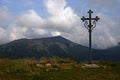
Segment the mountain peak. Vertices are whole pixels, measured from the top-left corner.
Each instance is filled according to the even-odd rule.
[[[61,36],[52,36],[50,37],[40,38],[43,39],[52,39],[50,38],[54,39],[56,38],[63,39],[67,39]]]
[[[54,36],[50,37],[42,38],[34,39],[31,40],[39,40],[51,42],[57,42],[66,43],[70,44],[68,43],[73,43],[73,42],[61,36]]]
[[[59,35],[60,36],[52,36],[54,37],[58,37],[59,39],[59,37],[63,38],[63,37]]]

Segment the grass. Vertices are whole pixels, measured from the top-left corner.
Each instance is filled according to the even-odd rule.
[[[92,69],[88,69],[80,67],[84,64],[84,62],[80,63],[79,63],[69,59],[56,58],[50,59],[54,62],[52,62],[52,66],[46,67],[47,66],[39,67],[35,65],[42,63],[40,62],[47,62],[47,59],[43,58],[41,61],[41,59],[37,61],[33,59],[18,59],[14,60],[6,59],[0,59],[0,80],[119,80],[120,78],[120,63],[109,62],[101,61],[95,61],[94,63],[98,64],[100,67],[101,68]]]

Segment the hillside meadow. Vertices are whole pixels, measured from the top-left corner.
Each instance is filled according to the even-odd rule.
[[[70,59],[67,59],[57,58],[56,57],[51,59],[42,58],[38,60],[32,59],[13,59],[15,60],[7,59],[0,59],[0,80],[120,80],[120,63],[111,62],[101,61],[95,61],[93,62],[101,67],[97,68],[84,68],[81,66],[88,62],[77,62]]]

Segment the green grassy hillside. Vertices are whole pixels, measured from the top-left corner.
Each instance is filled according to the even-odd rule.
[[[18,59],[14,60],[6,59],[0,59],[0,80],[119,80],[120,78],[120,63],[107,62],[103,61],[95,61],[94,63],[98,64],[101,67],[99,68],[82,68],[82,65],[86,62],[81,62],[79,63],[72,60],[68,59],[55,58],[47,60],[46,58],[40,58],[42,59],[35,61],[37,60],[31,59]]]

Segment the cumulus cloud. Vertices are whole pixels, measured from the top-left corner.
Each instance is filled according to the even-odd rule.
[[[52,15],[57,15],[57,14],[62,12],[60,11],[64,11],[63,10],[66,5],[66,1],[64,0],[44,0],[44,3],[46,7],[49,14]]]
[[[4,6],[0,8],[0,24],[2,24],[7,23],[5,22],[9,19],[9,15],[8,10],[6,6]]]
[[[8,33],[5,33],[8,31],[4,30],[6,29],[0,28],[0,44],[2,44],[10,41],[10,39]]]
[[[58,29],[62,31],[66,30],[68,31],[71,30],[69,31],[73,30],[71,28],[76,25],[78,25],[79,18],[74,12],[71,8],[72,7],[65,7],[66,5],[66,1],[64,0],[45,0],[45,2],[44,2],[49,14],[50,14],[49,18],[48,19],[48,23],[51,23],[48,25],[52,25],[50,27]]]
[[[34,10],[30,10],[26,11],[22,13],[18,16],[17,16],[16,20],[16,24],[23,27],[25,26],[30,27],[42,27],[44,23],[44,20],[38,15],[37,14]]]
[[[42,37],[55,36],[60,35],[66,37],[66,38],[83,45],[88,45],[88,32],[84,27],[80,19],[81,16],[78,16],[71,7],[67,6],[67,1],[65,0],[44,0],[44,5],[48,13],[48,17],[46,18],[42,18],[35,10],[31,9],[32,10],[27,10],[21,13],[15,17],[14,22],[9,25],[7,29],[4,29],[1,25],[0,30],[0,43],[4,43],[10,41],[21,38],[38,38]],[[119,20],[120,20],[119,17],[117,21],[114,21],[114,18],[110,18],[110,17],[105,15],[105,14],[100,13],[96,14],[102,19],[98,22],[97,26],[93,32],[93,43],[94,48],[106,48],[117,45],[117,42],[118,44],[120,38],[116,37],[116,34],[118,37],[120,30],[118,29],[118,25],[120,25]],[[0,15],[1,19],[2,17],[4,21],[5,20],[10,16],[8,16],[9,14],[8,10],[5,8],[1,8],[4,9],[4,13],[1,13]],[[5,17],[1,16],[1,15],[5,15]],[[86,0],[84,1],[91,2],[87,0]],[[104,4],[103,5],[105,4],[101,2],[100,4]],[[113,4],[112,2],[108,4]],[[95,0],[91,0],[93,1]],[[6,12],[6,16],[5,14]]]
[[[4,6],[0,8],[0,44],[2,44],[10,41],[9,34],[7,29],[5,29],[5,25],[6,25],[9,19],[9,15],[8,8],[5,6]]]
[[[17,24],[14,24],[10,26],[9,29],[10,36],[11,40],[13,40],[21,38],[37,38],[42,36],[42,38],[44,34],[44,37],[46,33],[47,34],[46,30],[40,28],[36,28],[32,27],[34,28],[29,28],[27,25],[26,27],[15,25]]]
[[[87,7],[91,8],[102,11],[107,13],[111,13],[115,15],[118,15],[120,11],[120,4],[119,0],[103,0],[105,1],[99,0],[82,0],[86,5]]]
[[[93,43],[96,44],[97,49],[98,48],[107,48],[112,46],[116,46],[118,44],[119,40],[116,39],[116,34],[115,33],[118,28],[117,29],[118,24],[117,26],[116,23],[113,19],[106,15],[100,13],[100,14],[97,15],[101,18],[100,22],[95,29],[93,33],[93,37],[94,37]],[[116,33],[119,34],[119,32]]]
[[[80,27],[80,17],[76,15],[72,8],[67,6],[66,7],[67,3],[65,0],[45,0],[44,3],[47,9],[49,14],[50,14],[47,20],[47,26],[48,24],[47,28],[49,28],[53,30],[53,31],[57,30],[55,31],[60,32],[61,35],[66,37],[75,42],[76,42],[80,43],[81,40],[81,45],[82,44],[84,36],[85,36],[83,27]],[[76,37],[76,38],[73,37],[77,36]],[[54,33],[56,32],[51,32]]]

